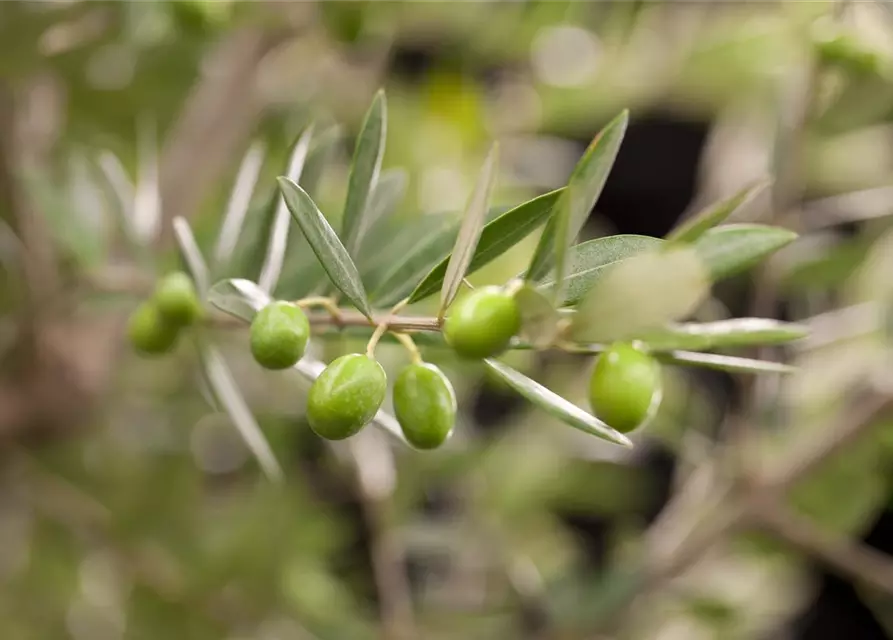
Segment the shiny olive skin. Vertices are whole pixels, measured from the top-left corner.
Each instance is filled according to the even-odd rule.
[[[434,365],[427,363],[415,363],[404,368],[395,381],[393,392],[393,403],[396,417],[408,442],[416,448],[426,450],[439,447],[451,434],[455,421],[457,406],[454,390],[448,378]]]
[[[262,367],[273,370],[281,370],[291,367],[304,355],[310,335],[310,324],[304,311],[296,305],[285,301],[275,301],[262,308],[256,315],[251,323],[249,335],[251,354]]]
[[[610,346],[598,359],[590,380],[589,397],[591,406],[596,416],[613,428],[623,433],[628,433],[645,423],[657,409],[661,396],[661,373],[659,363],[649,355],[625,343],[617,343]]]
[[[475,290],[453,305],[445,321],[443,331],[445,340],[460,356],[470,359],[480,359],[494,356],[504,351],[521,326],[521,316],[516,302],[510,294],[495,286],[489,286]]]
[[[145,356],[160,355],[172,351],[176,345],[180,328],[165,321],[154,304],[150,302],[143,302],[130,316],[127,327],[127,335],[135,351]]]
[[[307,406],[307,417],[311,427],[317,435],[330,440],[341,440],[356,434],[373,418],[383,402],[387,389],[386,373],[377,361],[363,354],[349,354],[338,358],[328,365],[310,388]]]
[[[170,324],[186,326],[195,322],[201,314],[202,308],[193,282],[189,276],[182,272],[175,272],[166,275],[157,285],[152,298],[161,316]]]

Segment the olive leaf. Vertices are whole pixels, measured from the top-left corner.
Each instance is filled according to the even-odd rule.
[[[765,257],[792,242],[798,237],[795,232],[779,227],[756,224],[742,224],[723,225],[707,230],[693,245],[703,261],[707,266],[714,280],[724,279],[753,267]]]
[[[138,253],[145,253],[145,245],[141,242],[133,223],[133,207],[135,199],[135,187],[118,156],[108,150],[103,150],[98,156],[96,163],[99,168],[116,206],[111,207],[116,213],[120,228],[128,244]]]
[[[314,197],[323,173],[343,134],[342,127],[336,124],[329,127],[314,137],[311,147],[308,152],[301,178],[300,183],[307,193]]]
[[[548,297],[528,283],[522,283],[514,293],[514,297],[522,319],[519,338],[529,343],[536,348],[546,348],[554,342],[558,335],[561,316]]]
[[[624,110],[599,132],[575,167],[565,190],[537,245],[526,273],[525,280],[537,281],[545,277],[554,264],[557,281],[562,283],[566,269],[567,248],[571,245],[585,223],[603,188],[615,160],[627,128],[629,117],[628,111]],[[560,296],[560,285],[552,292],[556,299]]]
[[[250,323],[253,319],[256,313],[270,302],[270,297],[251,280],[234,278],[222,280],[214,284],[208,292],[207,301],[221,311]]]
[[[599,279],[607,272],[609,267],[644,251],[656,248],[663,242],[661,239],[648,236],[634,235],[618,235],[586,241],[570,248],[568,257],[569,267],[562,288],[561,306],[571,306],[579,302]],[[554,272],[537,284],[538,288],[547,294],[555,285]]]
[[[589,434],[623,446],[632,447],[632,442],[623,434],[613,429],[584,410],[514,369],[494,359],[487,359],[483,361],[487,367],[503,381],[525,398],[557,419],[572,427]]]
[[[496,169],[498,161],[498,144],[494,143],[489,152],[467,205],[453,250],[448,263],[441,290],[441,298],[439,312],[441,317],[454,299],[474,255],[484,224],[490,198],[497,174]]]
[[[288,215],[289,211],[285,198],[281,197],[277,198],[277,205],[267,246],[267,251],[258,281],[259,288],[272,293],[275,289],[281,274],[287,248],[289,225]],[[307,156],[314,129],[312,123],[303,133],[295,144],[290,155],[289,163],[286,175],[290,180],[297,182],[300,178]]]
[[[366,229],[370,229],[386,215],[396,208],[405,195],[408,184],[408,175],[405,169],[395,168],[381,173],[380,178],[373,191],[367,207],[366,218]]]
[[[218,266],[225,263],[230,259],[237,244],[255,187],[257,183],[266,152],[264,144],[259,140],[250,145],[244,156],[237,172],[234,184],[221,225],[213,255],[214,264]]]
[[[542,195],[516,206],[487,223],[481,232],[477,248],[465,274],[471,274],[503,254],[525,238],[548,219],[563,190],[563,188]],[[410,295],[410,302],[417,302],[437,292],[442,286],[450,256],[445,256],[418,284]]]
[[[770,180],[761,180],[742,189],[730,197],[714,204],[702,210],[680,224],[666,236],[665,240],[679,243],[695,241],[711,228],[717,226],[754,199],[769,186]]]
[[[733,373],[748,373],[752,374],[769,373],[790,373],[796,371],[796,367],[782,363],[739,357],[707,353],[678,350],[656,353],[655,357],[665,363],[689,366],[696,366]]]
[[[369,217],[370,209],[369,204],[378,182],[385,146],[387,122],[387,108],[384,90],[378,90],[366,114],[355,148],[348,181],[348,189],[341,224],[341,238],[350,255],[356,255],[363,235],[370,223]]]
[[[367,317],[371,317],[372,312],[359,274],[347,251],[312,199],[295,183],[286,177],[279,177],[278,181],[287,206],[323,267],[336,287]]]
[[[174,234],[180,253],[193,280],[200,297],[204,298],[210,286],[210,277],[209,270],[200,250],[187,220],[178,216],[172,222]]]
[[[789,323],[767,318],[735,318],[733,319],[702,323],[682,323],[672,324],[636,335],[636,339],[641,341],[652,350],[669,351],[679,349],[694,351],[702,351],[717,348],[725,348],[780,344],[804,338],[808,333],[808,328],[804,325]]]
[[[684,246],[678,248],[648,251],[632,257],[618,264],[596,282],[579,305],[572,321],[572,335],[578,341],[604,342],[632,337],[646,330],[659,328],[667,323],[681,319],[692,313],[710,291],[709,275],[694,249]]]
[[[283,473],[268,443],[250,410],[235,381],[230,370],[222,356],[214,346],[202,342],[199,352],[207,382],[218,402],[228,414],[248,447],[269,479],[279,483],[283,480]]]

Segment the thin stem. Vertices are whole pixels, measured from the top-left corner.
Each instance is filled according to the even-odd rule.
[[[414,364],[418,364],[422,362],[422,357],[415,343],[409,335],[402,333],[393,333],[394,337],[404,346],[409,353],[412,361]]]
[[[371,359],[374,355],[375,349],[382,336],[388,331],[388,323],[382,323],[377,326],[368,343],[366,349],[366,355]]]
[[[325,309],[329,316],[334,319],[339,323],[341,322],[342,313],[341,309],[337,306],[337,300],[331,297],[321,296],[311,296],[296,301],[295,304],[304,309],[315,307],[319,307]]]

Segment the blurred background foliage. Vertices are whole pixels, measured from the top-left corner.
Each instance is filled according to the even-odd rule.
[[[3,2],[0,6],[0,85],[3,151],[0,227],[3,464],[0,468],[0,630],[9,639],[127,639],[484,638],[683,638],[882,637],[893,632],[891,598],[824,574],[803,551],[753,533],[724,541],[670,585],[621,607],[638,578],[611,568],[638,554],[645,532],[672,493],[741,422],[758,432],[760,464],[770,464],[784,441],[810,439],[853,401],[856,385],[880,375],[889,385],[890,223],[893,168],[893,19],[883,3],[850,2],[841,16],[826,2],[240,2],[191,0],[171,2]],[[225,414],[214,411],[193,352],[185,346],[170,360],[141,362],[121,346],[121,320],[158,274],[177,263],[165,228],[155,247],[132,246],[125,231],[154,200],[140,185],[158,183],[164,215],[189,217],[205,255],[210,255],[240,161],[252,143],[265,153],[260,180],[237,251],[237,275],[256,278],[263,258],[276,180],[299,133],[312,121],[317,131],[304,183],[323,211],[335,217],[342,207],[352,143],[377,88],[389,93],[386,169],[405,170],[406,194],[364,261],[386,270],[391,230],[421,218],[461,211],[490,140],[499,138],[504,152],[496,204],[506,207],[562,185],[592,136],[621,109],[630,108],[632,123],[614,171],[584,233],[590,237],[619,232],[663,236],[679,218],[768,174],[776,187],[736,221],[775,222],[802,234],[767,265],[718,287],[705,318],[750,314],[809,322],[815,333],[805,344],[769,353],[801,367],[793,376],[738,377],[702,370],[667,368],[664,406],[630,453],[567,429],[513,397],[480,370],[434,350],[428,357],[451,375],[463,410],[451,445],[435,453],[395,451],[370,439],[365,477],[357,478],[349,451],[323,446],[302,420],[304,380],[261,370],[249,357],[245,331],[223,331],[218,342],[289,479],[283,488],[265,482]],[[829,460],[792,493],[792,507],[826,529],[893,551],[893,431],[883,422],[869,436]],[[518,352],[505,359],[574,401],[584,402],[587,358]],[[294,230],[278,295],[295,298],[313,291],[323,274]],[[473,276],[472,282],[502,282],[524,269],[534,236]],[[834,28],[846,34],[856,53],[816,44]],[[132,212],[121,206],[119,173],[137,183]],[[623,612],[621,630],[604,631],[605,612]],[[405,356],[384,347],[380,356],[390,372]],[[347,340],[324,346],[329,356],[353,345]]]

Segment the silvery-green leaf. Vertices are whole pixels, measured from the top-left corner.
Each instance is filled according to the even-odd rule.
[[[685,246],[671,249],[647,251],[619,263],[595,283],[579,305],[573,317],[572,331],[574,339],[583,342],[605,342],[633,337],[647,330],[654,329],[690,315],[708,294],[710,289],[709,275],[694,249]]]
[[[368,214],[371,210],[369,205],[376,187],[384,154],[387,124],[387,108],[384,90],[378,90],[365,116],[361,131],[357,140],[351,166],[346,200],[342,218],[341,237],[346,248],[351,255],[356,255],[359,248],[360,241],[369,224]]]
[[[545,348],[552,344],[558,335],[559,323],[561,316],[556,308],[552,304],[550,299],[537,289],[525,281],[514,293],[514,298],[518,306],[522,320],[522,325],[519,334],[520,339],[528,342],[536,348]]]
[[[537,197],[513,208],[487,223],[482,230],[475,252],[466,274],[471,274],[498,257],[525,238],[548,219],[563,189],[559,189]],[[417,302],[437,292],[441,288],[449,260],[449,255],[436,265],[415,288],[410,296],[411,302]]]
[[[309,196],[295,182],[281,176],[278,180],[285,201],[293,217],[298,224],[312,249],[335,286],[345,295],[358,310],[368,317],[372,315],[364,287],[357,269],[345,248],[323,215]]]
[[[104,149],[98,156],[97,163],[113,196],[116,205],[112,209],[117,212],[120,225],[125,237],[131,245],[137,247],[142,245],[133,221],[133,210],[135,199],[135,187],[118,157],[110,151]]]
[[[237,244],[265,156],[265,147],[262,142],[258,141],[251,144],[240,164],[222,223],[213,255],[215,264],[220,265],[229,260]]]
[[[498,159],[498,145],[494,142],[483,166],[465,211],[456,241],[448,263],[441,290],[440,313],[443,314],[453,301],[474,255],[484,224],[490,198],[497,174],[496,170]]]
[[[279,483],[283,480],[283,473],[267,441],[250,411],[224,359],[217,349],[210,344],[202,343],[199,349],[205,375],[211,389],[220,404],[230,417],[248,447],[269,479]]]
[[[208,292],[208,302],[222,311],[250,323],[258,311],[270,303],[271,299],[267,294],[254,283],[245,279],[227,279],[215,283]]]
[[[370,229],[385,216],[393,211],[399,204],[405,195],[409,179],[406,170],[398,168],[394,168],[382,172],[380,177],[372,193],[365,216],[367,221],[366,229]]]
[[[614,265],[644,251],[657,248],[663,241],[653,237],[637,235],[617,235],[583,242],[570,248],[568,257],[569,267],[562,289],[561,306],[571,306],[577,304],[600,278]],[[554,287],[554,273],[550,273],[537,287],[547,293]]]
[[[172,222],[175,237],[181,255],[201,297],[204,298],[210,286],[210,276],[208,267],[193,234],[190,225],[184,217],[175,217]]]
[[[156,135],[156,126],[154,120],[147,118],[141,118],[139,123],[138,140],[138,155],[137,178],[134,193],[133,213],[132,222],[135,233],[141,244],[149,244],[159,234],[161,219],[161,199],[159,181],[158,153]]]
[[[411,446],[405,438],[403,434],[402,429],[395,417],[383,410],[379,410],[376,414],[371,423],[375,427],[379,428],[395,440],[411,448]],[[306,356],[295,364],[293,368],[307,380],[311,383],[317,379],[326,368],[325,363],[310,357]]]
[[[730,224],[712,228],[706,231],[693,245],[709,269],[713,280],[719,280],[740,273],[754,266],[767,256],[790,243],[797,238],[797,233],[783,228],[757,224]]]
[[[797,369],[793,366],[782,363],[725,355],[678,350],[654,354],[656,358],[666,363],[690,366],[696,366],[734,373],[791,373]]]
[[[549,221],[534,252],[525,277],[528,281],[539,281],[555,266],[556,278],[561,283],[566,267],[566,249],[571,245],[585,223],[603,188],[615,160],[627,128],[629,115],[625,110],[603,128],[593,140],[576,166],[553,216]],[[559,295],[557,289],[554,294]]]
[[[494,359],[486,359],[484,362],[489,369],[513,389],[528,400],[554,417],[568,425],[584,432],[623,446],[631,447],[632,443],[627,437],[567,400],[519,372]]]
[[[316,191],[321,180],[325,169],[337,148],[343,134],[342,126],[334,125],[315,135],[306,159],[301,177],[300,184],[311,197],[317,197]]]
[[[259,286],[264,290],[270,292],[274,291],[279,279],[284,261],[289,233],[289,209],[284,198],[277,198],[277,207],[267,247],[267,251],[258,281]],[[306,160],[310,143],[313,133],[313,125],[310,125],[300,137],[294,146],[290,156],[289,164],[286,176],[295,183],[299,180]]]
[[[769,181],[765,180],[748,186],[739,191],[729,198],[713,204],[683,222],[679,225],[666,236],[666,240],[676,242],[693,242],[703,235],[706,231],[720,224],[755,198],[769,185]]]
[[[744,317],[705,323],[677,323],[644,332],[636,336],[652,350],[667,351],[681,349],[692,351],[702,351],[717,348],[726,348],[781,344],[806,337],[808,333],[807,326],[765,318],[748,318]]]

